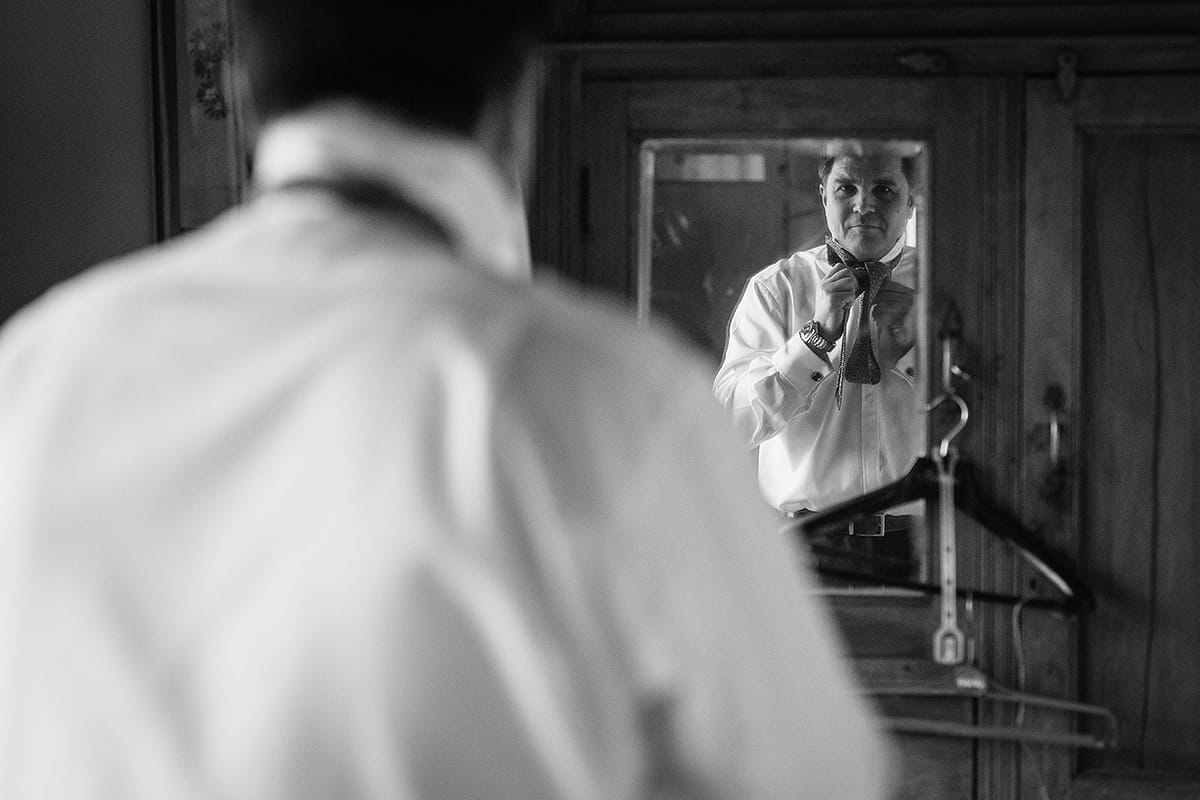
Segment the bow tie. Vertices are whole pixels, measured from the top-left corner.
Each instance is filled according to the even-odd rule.
[[[831,237],[826,237],[826,247],[827,259],[830,264],[844,264],[849,267],[859,284],[861,303],[857,336],[850,354],[847,357],[843,346],[836,392],[837,407],[841,407],[843,381],[877,385],[881,380],[881,371],[871,346],[869,312],[879,288],[889,277],[900,259],[899,255],[889,263],[878,261],[864,261],[857,258]]]
[[[831,237],[826,237],[826,252],[827,260],[830,265],[843,264],[847,265],[858,281],[860,292],[877,291],[878,287],[887,279],[899,260],[899,256],[888,263],[875,260],[865,261],[858,258],[848,251],[838,242]]]

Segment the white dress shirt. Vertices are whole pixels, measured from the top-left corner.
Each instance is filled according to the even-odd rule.
[[[357,108],[340,105],[282,120],[264,132],[257,163],[258,195],[200,231],[90,272],[53,291],[6,327],[0,339],[0,792],[4,800],[354,800],[706,797],[873,799],[883,797],[889,753],[842,660],[836,635],[789,543],[778,538],[749,478],[736,468],[740,447],[710,396],[702,362],[666,336],[641,329],[626,314],[523,281],[513,197],[487,159],[467,142],[435,137]],[[383,208],[356,206],[325,190],[278,188],[296,180],[373,174],[432,214],[450,234],[450,246]]]
[[[923,426],[915,382],[915,354],[912,350],[882,375],[879,385],[844,382],[842,408],[835,405],[838,366],[844,345],[855,341],[860,323],[861,303],[852,304],[843,335],[825,361],[800,339],[799,329],[815,315],[816,291],[830,268],[824,245],[783,259],[752,276],[732,316],[724,359],[713,384],[716,397],[732,415],[737,428],[757,451],[759,484],[767,502],[783,511],[820,510],[900,478],[923,447]],[[880,261],[902,256],[890,279],[911,289],[916,283],[916,254],[900,240]]]

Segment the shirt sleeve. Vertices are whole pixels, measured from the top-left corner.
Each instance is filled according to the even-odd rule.
[[[735,427],[753,447],[778,434],[793,417],[810,409],[818,386],[832,371],[830,363],[805,344],[797,332],[789,330],[788,304],[768,282],[755,279],[750,282],[732,316],[724,359],[713,384],[713,391],[719,401],[732,415]]]

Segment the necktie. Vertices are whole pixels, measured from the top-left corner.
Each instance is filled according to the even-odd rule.
[[[840,409],[843,383],[847,381],[866,384],[878,384],[881,379],[881,371],[871,346],[869,313],[879,289],[899,260],[899,256],[888,263],[876,261],[860,261],[831,237],[826,237],[827,257],[830,264],[845,263],[859,282],[861,301],[857,335],[849,356],[846,355],[846,347],[843,343],[836,395],[837,404]]]

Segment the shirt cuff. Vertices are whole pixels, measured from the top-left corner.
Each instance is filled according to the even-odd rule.
[[[896,365],[892,368],[891,372],[906,383],[911,387],[915,386],[916,380],[915,358],[910,352],[898,361]]]
[[[811,388],[832,372],[832,365],[806,344],[797,333],[787,340],[772,356],[772,362],[777,371],[793,385],[802,391],[807,387]]]

